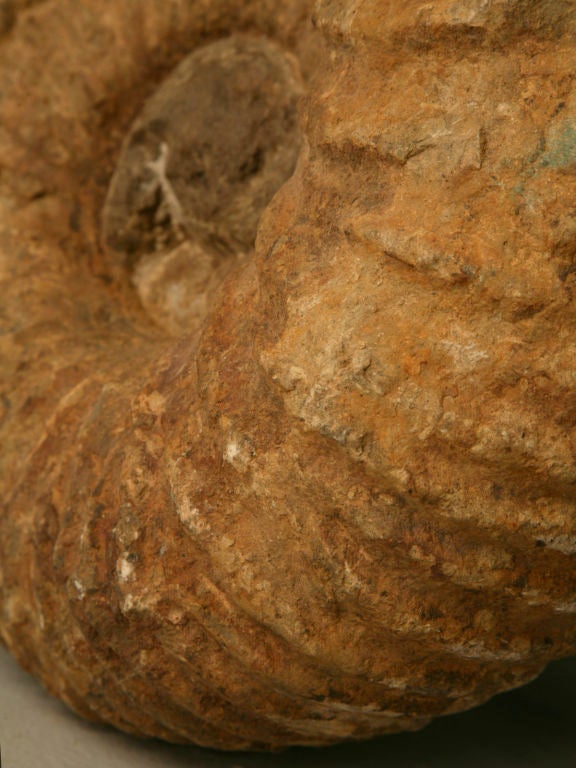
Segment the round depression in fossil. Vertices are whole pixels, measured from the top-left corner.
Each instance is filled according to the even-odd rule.
[[[103,235],[105,244],[133,273],[133,280],[145,308],[168,331],[178,333],[194,328],[205,316],[213,292],[235,259],[252,250],[260,216],[278,188],[293,173],[300,146],[297,111],[303,88],[296,60],[268,39],[234,36],[205,46],[191,53],[149,98],[127,134],[108,192],[103,211]]]

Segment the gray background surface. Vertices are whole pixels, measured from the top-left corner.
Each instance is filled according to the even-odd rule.
[[[83,722],[50,697],[0,649],[0,740],[3,768],[154,768],[352,768],[541,768],[576,768],[576,658],[553,663],[541,678],[526,687],[497,697],[483,707],[463,714],[438,720],[419,733],[387,737],[367,743],[320,749],[293,749],[277,755],[264,755],[239,753],[227,754],[136,740],[108,729]]]

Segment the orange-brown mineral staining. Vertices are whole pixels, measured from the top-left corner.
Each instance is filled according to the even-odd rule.
[[[19,662],[80,714],[135,734],[228,749],[331,743],[421,727],[434,717],[466,709],[538,675],[549,660],[576,653],[576,1],[419,0],[47,0],[0,2],[0,637]]]

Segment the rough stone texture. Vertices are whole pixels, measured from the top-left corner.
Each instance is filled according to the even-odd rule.
[[[535,676],[549,660],[576,652],[576,259],[576,2],[321,0],[317,3],[225,0],[49,0],[23,13],[0,45],[0,161],[1,395],[0,634],[13,655],[80,714],[140,734],[227,748],[319,744],[420,727],[432,717],[465,709]],[[124,136],[145,103],[169,72],[191,49],[234,33],[267,37],[297,57],[308,93],[301,110],[304,142],[295,173],[279,190],[260,221],[254,254],[235,263],[211,297],[203,326],[174,338],[158,327],[174,320],[177,305],[139,302],[128,269],[100,243],[101,211]],[[140,282],[162,286],[162,273]]]

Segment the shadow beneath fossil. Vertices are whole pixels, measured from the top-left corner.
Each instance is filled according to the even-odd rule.
[[[576,764],[576,658],[553,663],[540,678],[526,687],[496,697],[483,707],[458,715],[437,720],[421,732],[386,737],[369,742],[320,749],[294,748],[280,754],[228,753],[136,740],[105,727],[94,726],[79,719],[50,697],[0,649],[0,742],[3,763],[9,768],[88,766],[92,768],[195,768],[452,768],[574,768]]]

